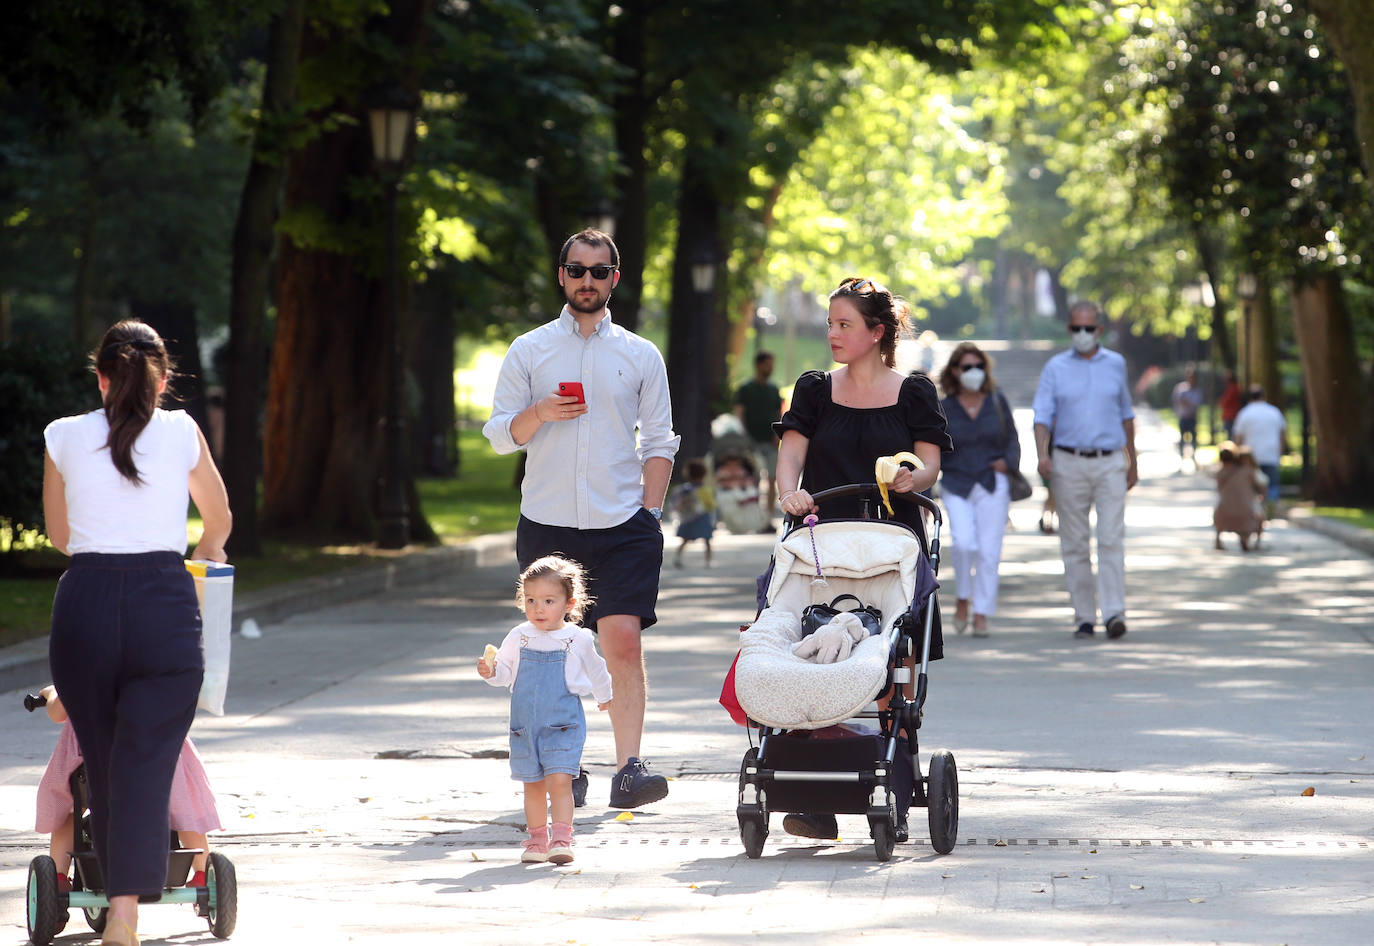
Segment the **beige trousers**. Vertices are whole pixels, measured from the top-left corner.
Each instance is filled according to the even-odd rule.
[[[1125,450],[1118,450],[1106,456],[1083,457],[1060,450],[1053,450],[1052,487],[1059,517],[1059,533],[1066,583],[1074,611],[1074,624],[1098,623],[1099,609],[1102,622],[1125,613],[1124,516],[1127,462]],[[1097,574],[1094,578],[1091,538],[1090,510],[1096,512]]]

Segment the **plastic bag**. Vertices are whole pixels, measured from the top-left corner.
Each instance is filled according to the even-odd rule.
[[[199,707],[216,716],[223,716],[230,666],[230,645],[232,624],[233,579],[234,566],[225,564],[198,560],[184,563],[193,577],[202,617],[202,635],[205,667],[202,685],[198,700]]]

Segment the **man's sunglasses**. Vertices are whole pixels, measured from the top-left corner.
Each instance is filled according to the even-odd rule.
[[[1069,326],[1069,330],[1071,334],[1076,333],[1092,333],[1097,331],[1098,326],[1087,326],[1079,325],[1077,326]]]
[[[975,362],[958,365],[958,370],[973,370],[971,369],[985,370],[986,366],[985,362]]]
[[[581,279],[589,271],[594,279],[603,280],[609,277],[618,268],[613,265],[594,265],[589,267],[581,264],[561,264],[567,275],[573,279]]]

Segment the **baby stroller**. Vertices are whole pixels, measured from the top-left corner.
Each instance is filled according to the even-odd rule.
[[[772,812],[867,815],[878,861],[888,861],[897,842],[907,840],[906,813],[910,804],[927,807],[931,846],[942,855],[951,852],[957,839],[958,801],[957,771],[953,755],[943,748],[931,754],[928,775],[921,776],[917,737],[926,696],[939,550],[940,509],[933,501],[916,493],[893,494],[892,499],[917,504],[929,524],[930,546],[907,524],[882,517],[876,484],[856,484],[823,491],[812,496],[823,514],[826,499],[853,495],[873,500],[862,508],[879,511],[872,517],[817,522],[813,530],[788,517],[768,570],[760,580],[760,617],[743,633],[735,673],[736,699],[758,733],[758,742],[745,753],[740,771],[737,815],[742,841],[750,859],[762,855]],[[809,663],[791,652],[802,631],[796,619],[808,605],[828,603],[845,593],[880,611],[880,632],[859,641],[848,658],[829,664]],[[815,738],[854,718],[877,719],[876,733]],[[904,661],[921,654],[913,699],[907,700],[903,687],[912,677]],[[868,708],[886,695],[888,701],[882,709]]]
[[[36,946],[47,946],[66,926],[70,908],[80,908],[88,925],[95,933],[103,933],[110,903],[104,894],[100,866],[92,844],[87,806],[88,790],[83,764],[70,775],[71,794],[74,801],[73,861],[75,869],[70,893],[59,891],[57,866],[49,854],[38,855],[30,863],[27,882],[26,917],[30,941]],[[205,872],[205,886],[185,887],[193,859],[201,850],[181,849],[176,831],[170,831],[169,864],[165,890],[155,903],[189,903],[194,905],[197,915],[207,920],[211,934],[222,940],[231,936],[236,925],[237,891],[234,864],[221,853],[210,852]],[[44,696],[25,695],[24,706],[30,713],[47,703]]]

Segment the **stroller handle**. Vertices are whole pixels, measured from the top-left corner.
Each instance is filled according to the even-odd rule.
[[[854,483],[830,488],[811,494],[811,499],[819,507],[824,499],[848,496],[866,496],[876,500],[881,500],[881,494],[877,483]],[[943,523],[939,506],[935,501],[919,492],[906,492],[900,493],[888,491],[889,496],[918,506],[933,516],[937,528]],[[784,518],[791,520],[800,518],[789,514]]]
[[[23,699],[25,709],[31,713],[40,707],[46,706],[47,702],[46,697],[42,695],[26,694]]]

